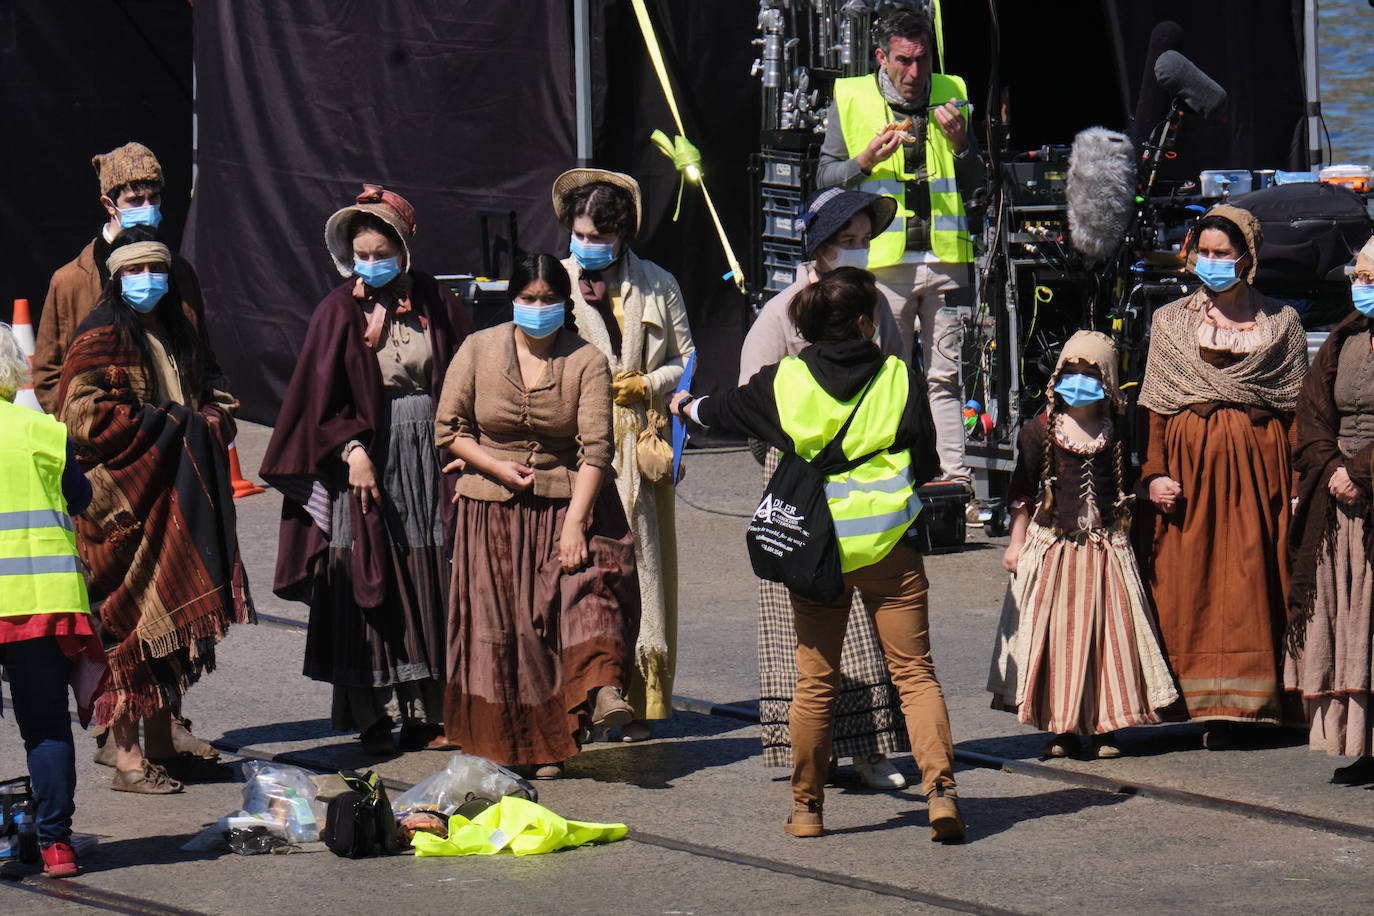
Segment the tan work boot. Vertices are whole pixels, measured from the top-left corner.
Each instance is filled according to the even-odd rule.
[[[792,811],[784,825],[784,831],[793,837],[820,837],[823,833],[822,805],[814,801],[803,803],[794,801]]]
[[[958,807],[956,790],[953,786],[939,785],[928,796],[928,817],[931,829],[931,841],[947,843],[963,842],[966,834],[966,829]]]
[[[613,686],[603,686],[596,690],[591,717],[591,723],[594,728],[610,728],[628,725],[634,718],[633,708],[623,699],[618,689]]]

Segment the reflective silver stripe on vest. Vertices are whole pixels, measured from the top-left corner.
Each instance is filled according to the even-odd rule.
[[[897,179],[889,178],[885,179],[870,179],[863,181],[860,185],[860,190],[868,193],[898,197],[905,193],[905,183]]]
[[[825,486],[825,493],[828,500],[841,500],[856,492],[869,492],[896,493],[913,486],[914,478],[910,465],[908,465],[894,477],[870,482],[855,481],[851,476],[839,481],[826,481]]]
[[[929,180],[930,190],[935,193],[958,193],[959,189],[956,178],[933,178]]]
[[[833,519],[837,538],[860,537],[881,534],[903,524],[913,521],[922,509],[922,503],[914,490],[903,509],[881,515],[847,519]]]
[[[67,514],[51,509],[27,510],[5,512],[0,512],[0,531],[23,530],[48,527],[59,527],[72,532],[73,526],[70,518]]]
[[[26,558],[10,558],[0,559],[0,575],[34,575],[54,573],[81,573],[80,561],[77,556],[45,556]]]
[[[962,213],[958,215],[934,215],[932,221],[933,231],[968,232],[968,226],[966,218]]]

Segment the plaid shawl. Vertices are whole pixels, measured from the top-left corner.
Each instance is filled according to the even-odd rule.
[[[89,587],[108,641],[118,641],[109,653],[112,686],[96,705],[97,722],[149,716],[214,666],[214,647],[231,624],[256,621],[239,552],[227,463],[227,444],[234,433],[232,419],[211,403],[195,413],[183,405],[153,406],[156,384],[137,347],[122,338],[97,309],[65,356],[59,392],[60,413],[95,494],[89,509],[75,520],[78,545],[89,572]]]

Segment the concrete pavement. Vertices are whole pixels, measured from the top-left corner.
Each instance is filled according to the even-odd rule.
[[[490,912],[590,911],[615,913],[862,912],[1367,912],[1374,843],[1374,793],[1327,784],[1335,760],[1309,752],[1297,733],[1276,733],[1272,748],[1218,753],[1200,750],[1196,725],[1128,730],[1122,760],[1034,762],[1042,737],[989,707],[984,682],[1006,577],[1000,570],[1001,544],[978,538],[964,551],[929,557],[934,650],[960,751],[1035,764],[1027,773],[963,765],[957,775],[970,841],[958,847],[932,845],[919,792],[864,792],[847,772],[826,797],[826,838],[793,840],[779,829],[790,799],[785,772],[762,767],[757,726],[739,718],[682,711],[646,745],[593,744],[570,762],[567,780],[540,783],[541,802],[570,818],[629,823],[631,838],[613,845],[526,858],[342,860],[325,851],[248,858],[180,852],[180,846],[213,819],[239,807],[239,784],[193,785],[180,797],[140,797],[109,791],[110,771],[90,763],[91,738],[78,736],[78,831],[99,835],[102,846],[70,885],[100,896],[89,903],[122,912],[345,913],[474,907]],[[756,588],[743,547],[743,531],[761,483],[759,467],[741,451],[690,455],[677,509],[682,565],[678,695],[748,709],[756,705]],[[219,651],[219,668],[191,690],[184,705],[201,736],[253,756],[285,755],[321,769],[370,766],[353,737],[328,728],[329,688],[300,676],[305,632],[296,626],[236,627]],[[238,501],[240,539],[260,613],[303,622],[305,608],[277,600],[270,589],[280,497],[272,492]],[[7,914],[86,910],[89,905],[48,896],[58,882],[0,880],[0,910]],[[443,766],[444,755],[422,751],[375,766],[397,783],[414,783]],[[11,715],[0,721],[0,778],[23,773],[23,753]],[[245,425],[238,443],[246,473],[255,477],[268,430]],[[1292,820],[1254,805],[1345,823],[1348,828]],[[1078,774],[1145,788],[1120,792],[1082,783]],[[915,767],[906,755],[897,764],[915,782]]]

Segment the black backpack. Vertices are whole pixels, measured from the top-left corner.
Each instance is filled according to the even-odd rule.
[[[830,605],[842,596],[844,590],[836,532],[824,489],[826,476],[851,471],[888,448],[879,449],[853,460],[845,459],[842,442],[864,397],[877,374],[867,383],[848,418],[833,439],[809,462],[791,451],[784,452],[745,535],[752,567],[757,577],[780,583],[805,598]]]
[[[333,798],[328,803],[323,839],[330,850],[341,857],[356,858],[394,854],[397,848],[395,817],[380,777],[370,771],[361,777],[355,774],[339,774],[351,788]]]

